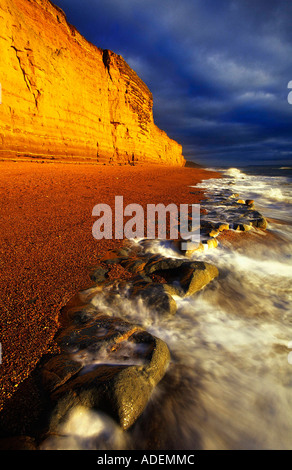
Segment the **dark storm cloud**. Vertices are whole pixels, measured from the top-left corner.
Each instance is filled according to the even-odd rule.
[[[89,40],[100,47],[110,49],[122,55],[129,64],[147,84],[153,93],[155,122],[173,138],[182,143],[185,157],[210,165],[218,163],[235,164],[240,161],[249,163],[270,162],[288,163],[292,156],[291,143],[292,106],[287,103],[287,84],[292,78],[291,56],[292,34],[292,1],[281,0],[158,0],[56,0],[57,4],[64,9],[69,21]]]

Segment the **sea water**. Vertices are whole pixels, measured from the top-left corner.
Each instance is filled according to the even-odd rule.
[[[155,389],[148,405],[134,426],[128,431],[123,433],[117,424],[104,414],[83,409],[74,410],[62,430],[66,437],[50,443],[47,448],[186,450],[201,449],[292,449],[292,321],[291,317],[292,279],[292,180],[291,169],[252,168],[246,169],[230,168],[221,170],[222,178],[203,181],[198,187],[203,188],[209,200],[216,194],[231,191],[239,195],[240,199],[253,199],[256,207],[268,220],[268,232],[274,242],[267,242],[263,231],[261,243],[250,244],[244,248],[220,243],[217,248],[194,254],[193,258],[216,264],[220,273],[219,277],[194,296],[187,298],[176,298],[179,310],[172,319],[163,319],[136,301],[123,300],[119,315],[143,326],[151,333],[165,341],[171,352],[171,363],[164,378]],[[174,257],[179,256],[168,247],[153,242],[153,251]],[[91,302],[100,309],[109,310],[105,300],[98,296]]]

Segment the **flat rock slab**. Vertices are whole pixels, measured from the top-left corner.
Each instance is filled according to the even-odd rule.
[[[153,336],[138,325],[134,325],[119,318],[100,314],[79,327],[73,323],[61,332],[57,338],[60,353],[52,357],[43,365],[42,372],[43,385],[47,390],[54,405],[50,426],[50,432],[56,432],[60,424],[74,407],[80,405],[104,411],[116,419],[123,429],[127,429],[133,425],[145,408],[154,388],[164,375],[170,360],[170,354],[167,345],[161,340]],[[76,309],[74,314],[79,316]]]
[[[147,255],[142,255],[138,258],[129,258],[125,260],[124,265],[127,265],[127,269],[132,269],[135,275],[131,280],[114,282],[108,281],[99,283],[103,295],[107,290],[106,299],[109,305],[119,300],[121,292],[129,298],[140,297],[148,307],[160,314],[172,315],[176,313],[177,308],[173,296],[179,296],[183,297],[192,295],[203,288],[220,274],[216,266],[202,261],[190,261],[183,258],[170,258],[157,254],[151,255]],[[158,283],[151,279],[151,275],[158,275],[165,282]],[[135,266],[144,266],[136,272]],[[213,243],[217,240],[211,240]]]

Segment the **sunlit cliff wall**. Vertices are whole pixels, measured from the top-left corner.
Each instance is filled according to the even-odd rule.
[[[74,27],[67,23],[65,13],[47,0],[0,0],[0,80],[2,87],[2,103],[0,107],[0,158],[10,158],[14,159],[31,158],[86,161],[104,163],[126,163],[134,161],[140,163],[160,163],[172,165],[184,165],[181,146],[170,138],[154,124],[152,111],[153,101],[152,94],[144,83],[120,56],[110,51],[97,48],[80,35]]]

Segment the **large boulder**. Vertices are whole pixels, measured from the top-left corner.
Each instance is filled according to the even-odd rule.
[[[145,282],[141,282],[133,287],[130,293],[130,298],[140,298],[147,307],[160,316],[172,316],[176,313],[177,309],[177,304],[172,295],[179,295],[179,290],[166,283]]]
[[[210,263],[200,262],[196,261],[191,263],[183,269],[180,278],[180,284],[185,296],[189,296],[194,294],[206,286],[210,282],[218,276],[219,274],[218,268]]]
[[[160,257],[150,260],[146,265],[144,269],[146,273],[159,273],[166,280],[167,284],[163,286],[163,291],[171,295],[189,296],[202,289],[210,282],[219,275],[218,268],[212,264],[201,261],[187,261],[184,259],[170,258]]]
[[[50,395],[53,405],[53,411],[50,424],[50,431],[56,432],[59,426],[73,408],[79,405],[103,411],[115,418],[124,430],[133,425],[145,408],[154,388],[164,375],[170,359],[170,353],[166,344],[160,339],[153,336],[138,325],[134,325],[122,319],[105,315],[98,315],[93,321],[81,326],[72,325],[61,332],[57,339],[60,350],[59,354],[52,357],[45,363],[42,369],[43,384]]]

